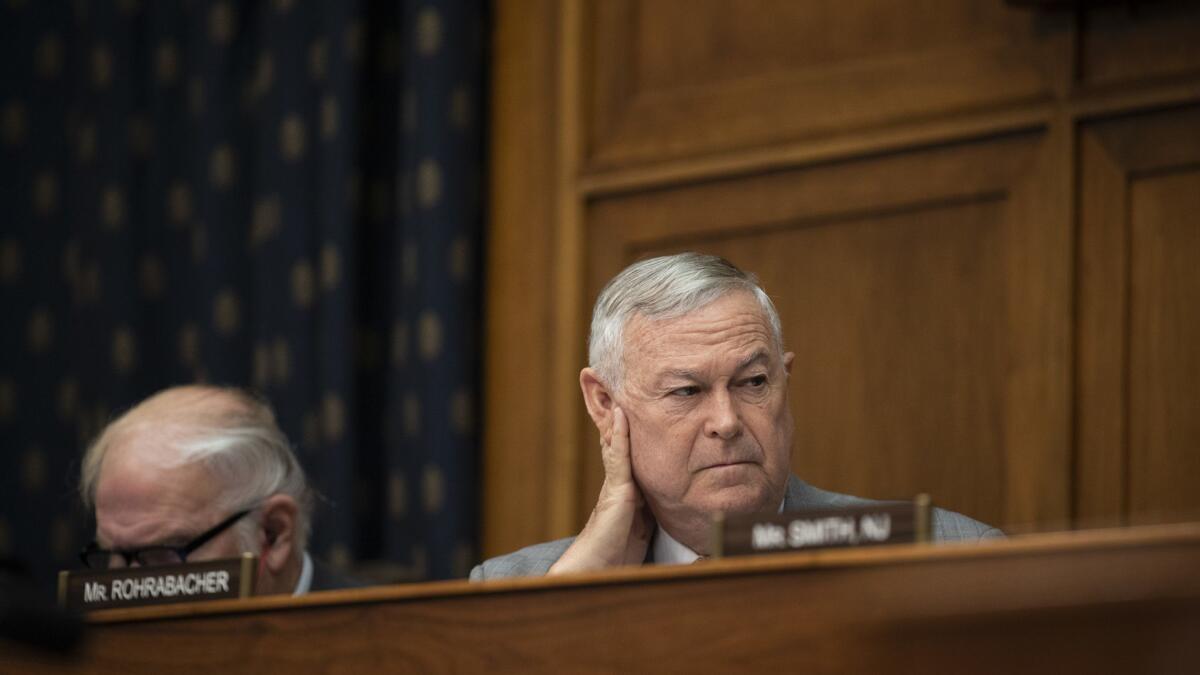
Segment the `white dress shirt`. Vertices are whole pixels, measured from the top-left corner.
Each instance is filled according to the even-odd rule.
[[[677,541],[660,526],[656,530],[652,544],[652,559],[655,564],[692,564],[699,558],[698,554],[683,544]]]
[[[303,555],[302,571],[292,595],[295,597],[307,594],[310,590],[312,582],[313,572],[313,564],[307,551]]]

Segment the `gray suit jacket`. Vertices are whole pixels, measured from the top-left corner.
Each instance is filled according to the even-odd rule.
[[[469,576],[472,581],[519,576],[543,576],[573,542],[574,536],[558,540],[532,545],[512,553],[488,560],[473,568]],[[827,491],[808,485],[795,476],[789,476],[784,502],[784,511],[848,507],[868,505],[877,501]],[[933,537],[934,541],[975,541],[980,539],[1005,536],[1000,530],[957,513],[935,508],[932,515]]]

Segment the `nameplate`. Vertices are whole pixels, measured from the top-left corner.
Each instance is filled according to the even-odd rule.
[[[163,604],[249,597],[253,591],[257,569],[257,557],[247,553],[241,558],[228,559],[148,567],[132,567],[101,571],[63,571],[59,573],[59,605],[78,612],[121,607],[137,607]]]
[[[883,502],[867,506],[762,514],[719,516],[714,523],[713,557],[765,554],[829,548],[877,545],[929,541],[929,496],[922,495],[911,502]]]

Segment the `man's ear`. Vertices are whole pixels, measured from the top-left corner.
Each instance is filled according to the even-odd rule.
[[[795,356],[794,352],[786,352],[783,356],[783,363],[786,373],[790,376]]]
[[[614,410],[617,404],[609,388],[598,376],[594,370],[589,367],[582,370],[580,374],[580,384],[586,408],[594,423],[602,436],[608,431],[612,423]]]
[[[263,501],[261,508],[262,515],[260,522],[261,534],[264,539],[261,556],[263,565],[273,574],[279,574],[285,567],[293,556],[300,554],[296,549],[296,530],[299,513],[298,503],[290,496],[285,494],[275,494]]]

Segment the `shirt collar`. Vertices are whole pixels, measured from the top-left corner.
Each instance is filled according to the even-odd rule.
[[[313,572],[313,563],[308,553],[304,551],[303,558],[302,571],[292,595],[299,596],[307,594],[310,590],[312,582]]]
[[[655,564],[690,564],[696,561],[699,557],[697,553],[675,539],[660,526],[659,526],[654,537],[652,547],[653,560]]]

